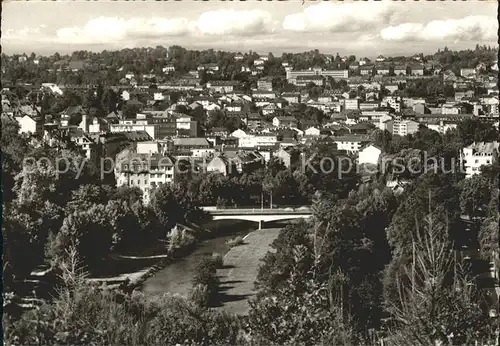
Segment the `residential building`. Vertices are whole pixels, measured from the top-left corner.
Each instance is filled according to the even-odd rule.
[[[238,147],[243,148],[254,148],[271,146],[275,145],[278,141],[276,135],[271,133],[260,133],[262,134],[250,135],[238,138]]]
[[[449,121],[440,120],[438,121],[433,121],[429,122],[426,124],[428,128],[435,131],[443,134],[450,130],[457,128],[458,124],[457,122],[453,122]]]
[[[298,77],[301,76],[318,76],[327,77],[329,76],[335,79],[347,79],[349,76],[349,69],[328,70],[324,70],[320,68],[312,68],[314,69],[302,70],[290,70],[286,71],[286,75],[287,79],[290,83],[295,84]]]
[[[163,72],[166,73],[175,72],[175,66],[172,64],[169,64],[165,65],[162,69]]]
[[[192,117],[187,115],[183,115],[176,118],[176,123],[177,135],[179,136],[196,137],[198,134],[198,124],[196,120]]]
[[[185,138],[174,138],[172,142],[173,147],[173,151],[176,155],[187,156],[192,156],[194,150],[198,150],[207,149],[211,148],[211,144],[206,138],[196,137],[187,137]]]
[[[289,167],[297,162],[300,156],[299,152],[290,147],[286,148],[281,147],[272,155],[287,168],[289,168]]]
[[[148,203],[153,195],[156,188],[165,184],[173,184],[175,180],[175,161],[171,156],[158,153],[138,153],[132,149],[126,149],[117,155],[116,162],[114,170],[117,183],[117,186],[139,187],[143,192],[143,202]]]
[[[479,174],[481,166],[487,165],[491,165],[493,162],[494,151],[498,153],[499,148],[499,144],[498,140],[493,142],[482,142],[474,143],[462,149],[461,161],[464,168],[465,168],[466,178],[469,178],[476,174]]]
[[[364,110],[372,110],[376,109],[380,107],[380,102],[376,101],[365,101],[359,103],[359,109]]]
[[[265,77],[267,78],[262,78],[257,81],[257,88],[260,90],[265,90],[272,91],[273,89],[272,78],[270,77]]]
[[[109,131],[109,125],[106,120],[102,119],[103,118],[94,117],[91,122],[88,126],[88,132],[92,134],[95,133],[104,133],[108,131]]]
[[[368,137],[361,135],[344,135],[346,136],[332,137],[333,142],[337,144],[337,149],[340,150],[345,151],[349,153],[358,153],[364,146],[370,142],[370,140]]]
[[[207,88],[215,92],[225,93],[229,93],[233,92],[235,87],[238,85],[238,81],[230,81],[214,80],[216,81],[211,81],[207,82]]]
[[[271,91],[267,90],[256,90],[252,92],[252,97],[256,99],[275,99],[277,96],[276,92]]]
[[[172,117],[158,116],[154,116],[150,114],[138,113],[135,119],[122,119],[118,120],[118,123],[110,125],[110,132],[146,131],[153,139],[162,139],[166,137],[171,137],[177,134],[176,120]]]
[[[455,91],[455,101],[461,101],[461,100],[466,98],[470,98],[474,97],[474,90],[466,89],[459,89]]]
[[[385,89],[387,89],[391,94],[399,90],[399,84],[397,83],[388,83],[384,85]]]
[[[373,76],[374,70],[374,66],[370,65],[365,65],[360,67],[360,72],[361,76]]]
[[[392,129],[388,129],[393,135],[406,136],[410,134],[412,134],[418,131],[419,127],[419,123],[411,120],[391,120],[392,124]]]
[[[216,172],[220,173],[225,176],[230,175],[232,174],[230,173],[236,172],[236,169],[234,165],[229,158],[228,158],[224,155],[216,155],[216,156],[212,158],[206,167],[207,172]]]
[[[321,132],[319,128],[315,127],[308,127],[304,132],[305,135],[308,136],[320,136],[320,132]]]
[[[76,144],[83,152],[86,158],[92,162],[97,164],[97,144],[90,135],[84,132],[79,128],[72,127],[67,129],[68,136],[72,142]]]
[[[359,151],[358,158],[358,164],[366,164],[377,165],[378,163],[379,158],[382,152],[381,148],[373,144],[369,144]]]
[[[474,77],[476,74],[476,69],[474,68],[461,68],[460,70],[460,74],[461,76],[466,78],[470,77]]]
[[[375,68],[377,76],[378,75],[389,75],[390,73],[390,67],[388,66],[380,65],[382,66],[378,66]]]
[[[294,79],[289,80],[291,81],[289,82],[298,86],[306,86],[311,83],[312,83],[318,86],[323,86],[324,84],[324,78],[321,76],[317,76],[314,75],[310,76],[298,76]]]
[[[423,76],[424,74],[424,66],[420,64],[415,64],[410,66],[411,75],[416,76]]]
[[[26,115],[19,116],[15,118],[19,125],[19,133],[34,134],[40,134],[42,129],[42,122],[39,118],[25,114]]]
[[[219,66],[215,63],[209,63],[207,64],[203,64],[198,66],[197,69],[199,71],[204,71],[202,70],[209,72],[207,73],[211,73],[219,71]]]
[[[397,76],[403,75],[407,75],[407,67],[403,65],[398,65],[394,66],[394,74]]]
[[[355,98],[351,99],[345,99],[344,102],[344,109],[347,110],[355,110],[359,109],[359,99]]]
[[[289,128],[293,127],[297,127],[297,121],[295,117],[291,116],[285,116],[281,117],[274,117],[273,120],[273,126],[278,127],[289,127]]]
[[[289,103],[292,104],[300,103],[301,101],[301,94],[297,92],[298,93],[284,93],[280,96]]]

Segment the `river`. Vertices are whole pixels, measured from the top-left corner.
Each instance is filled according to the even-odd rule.
[[[233,222],[229,223],[212,223],[202,226],[213,231],[217,235],[210,239],[201,241],[191,253],[183,257],[176,260],[159,271],[145,281],[142,286],[142,292],[149,295],[157,295],[169,292],[175,294],[187,295],[192,286],[192,279],[194,275],[197,264],[204,257],[211,257],[214,252],[220,253],[224,255],[229,251],[229,247],[225,242],[239,235],[244,236],[256,228],[255,223],[241,222]]]

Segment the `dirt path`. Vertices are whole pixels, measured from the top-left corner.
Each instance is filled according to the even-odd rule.
[[[220,292],[221,296],[221,306],[219,308],[231,313],[242,315],[247,315],[249,308],[248,299],[252,297],[257,293],[254,290],[254,283],[257,275],[261,260],[270,249],[270,245],[277,237],[281,228],[270,228],[251,232],[245,238],[245,244],[233,248],[224,256],[224,263],[225,267],[217,271],[221,284]]]

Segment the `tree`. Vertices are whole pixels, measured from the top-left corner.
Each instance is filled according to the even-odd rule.
[[[470,178],[462,180],[460,183],[460,206],[463,213],[471,218],[486,214],[486,208],[489,202],[490,196],[490,183],[487,179],[480,175],[475,175]]]
[[[107,207],[103,205],[94,205],[90,209],[73,213],[64,219],[63,224],[59,232],[55,235],[53,243],[51,245],[51,252],[56,263],[58,263],[65,258],[65,251],[72,246],[76,249],[81,259],[88,267],[92,271],[99,268],[101,260],[109,254],[112,248],[113,242],[113,234],[114,230],[107,211]]]
[[[2,116],[1,122],[2,122],[1,146],[2,150],[2,192],[4,203],[10,201],[14,198],[13,189],[15,183],[14,178],[22,169],[22,161],[28,150],[28,147],[26,139],[19,135],[19,125],[14,121],[6,117]]]
[[[405,266],[404,277],[399,279],[399,301],[389,304],[389,311],[393,317],[395,327],[392,331],[389,344],[399,345],[403,344],[420,345],[456,344],[491,343],[494,339],[494,321],[490,320],[481,308],[478,293],[470,278],[463,274],[458,263],[454,263],[455,256],[447,238],[449,225],[441,222],[442,218],[432,212],[424,218],[423,232],[418,232],[414,242],[414,256],[413,265]],[[456,273],[454,277],[449,278],[452,273]]]
[[[384,287],[385,298],[388,302],[398,299],[397,285],[396,278],[401,275],[405,267],[412,261],[412,245],[418,233],[422,229],[415,226],[433,209],[438,217],[442,217],[441,223],[448,223],[449,227],[441,229],[451,232],[448,236],[450,243],[458,240],[462,233],[463,226],[460,220],[460,209],[459,194],[451,176],[429,172],[421,177],[411,185],[407,185],[401,202],[391,221],[387,231],[387,238],[392,250],[392,259],[385,272]]]
[[[350,345],[355,344],[356,340],[354,333],[342,317],[342,313],[334,304],[328,284],[314,280],[315,267],[310,267],[311,259],[311,254],[306,247],[298,245],[293,248],[290,260],[289,277],[283,286],[272,293],[265,294],[258,296],[257,300],[250,302],[249,322],[251,330],[263,338],[263,343],[271,345],[309,345],[313,344],[334,345]],[[304,277],[304,267],[308,268]]]
[[[132,205],[137,202],[142,202],[143,194],[142,190],[137,187],[121,186],[116,189],[116,191],[112,194],[111,198],[112,200],[116,200],[126,202],[130,205]]]
[[[90,209],[94,204],[104,204],[107,200],[107,192],[102,186],[93,184],[87,184],[79,187],[76,190],[72,191],[72,195],[66,206],[66,213],[71,214],[74,212]]]

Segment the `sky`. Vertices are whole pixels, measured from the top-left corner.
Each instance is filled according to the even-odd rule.
[[[298,52],[317,49],[324,53],[373,57],[379,55],[405,55],[417,53],[433,53],[439,48],[462,49],[473,48],[476,44],[498,46],[497,1],[480,0],[432,2],[399,1],[361,2],[357,1],[327,2],[293,0],[285,1],[173,1],[65,1],[19,1],[7,0],[2,2],[2,49],[6,54],[34,52],[38,54],[67,53],[77,50],[114,50],[126,48],[180,45],[189,49],[218,49],[230,51],[268,53]]]

